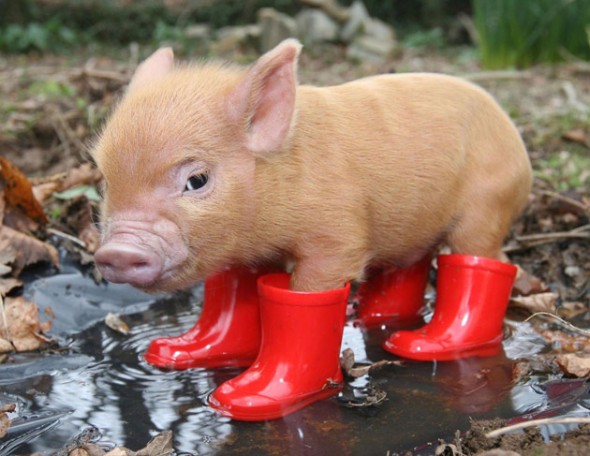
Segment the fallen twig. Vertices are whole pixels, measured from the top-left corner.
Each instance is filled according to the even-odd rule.
[[[542,195],[548,196],[552,198],[561,200],[586,212],[590,212],[590,205],[580,202],[574,199],[553,191],[544,190],[539,192]],[[584,226],[575,229],[583,228],[588,229],[589,225]]]
[[[558,322],[564,327],[571,331],[576,332],[590,338],[590,330],[586,330],[578,327],[570,323],[558,316],[554,314],[547,312],[536,312],[523,321],[526,322],[534,318],[539,317],[550,317]]]
[[[590,239],[590,224],[584,225],[568,231],[534,234],[518,236],[515,236],[515,240],[519,243],[525,245],[509,245],[504,247],[502,251],[505,253],[510,253],[526,249],[532,247],[548,243],[556,242],[568,239]]]
[[[555,418],[548,418],[532,420],[518,423],[491,431],[484,435],[488,438],[494,438],[513,431],[523,429],[528,427],[545,425],[560,424],[590,424],[590,417],[557,417]]]
[[[87,246],[85,242],[76,237],[61,231],[57,230],[58,229],[49,228],[47,231],[51,234],[52,234],[56,236],[70,241],[76,244],[85,249],[87,248]]]

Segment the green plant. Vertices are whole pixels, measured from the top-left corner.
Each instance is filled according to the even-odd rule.
[[[484,66],[488,68],[517,67],[527,67],[539,62],[555,63],[561,60],[568,54],[585,59],[590,59],[590,45],[586,29],[590,23],[590,0],[473,0],[474,19],[478,34],[481,59]]]
[[[581,153],[577,153],[573,151],[561,151],[552,154],[546,159],[537,164],[535,172],[535,176],[551,183],[554,188],[559,191],[565,191],[578,188],[587,188],[590,184],[590,159],[585,152]]]
[[[63,25],[58,20],[50,20],[44,23],[32,22],[25,25],[14,24],[10,24],[0,28],[0,50],[12,53],[20,53],[34,51],[45,52],[49,51],[53,52],[57,52],[76,43],[79,37],[73,30]]]

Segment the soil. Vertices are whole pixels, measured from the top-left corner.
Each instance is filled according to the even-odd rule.
[[[506,244],[506,252],[512,261],[541,282],[536,289],[556,293],[555,306],[570,321],[584,325],[590,302],[590,245],[587,228],[590,221],[590,180],[586,160],[576,169],[576,157],[588,157],[590,143],[587,123],[590,104],[590,67],[585,63],[571,62],[555,67],[540,67],[529,70],[496,73],[482,72],[469,49],[456,49],[437,53],[421,50],[409,50],[393,62],[381,65],[356,65],[346,62],[339,47],[331,47],[321,51],[303,53],[300,72],[302,83],[333,84],[371,74],[401,71],[436,71],[468,77],[488,89],[514,118],[528,147],[536,176],[529,206],[516,224]],[[38,178],[65,171],[87,160],[86,150],[103,118],[116,100],[136,63],[134,59],[79,55],[71,57],[40,56],[10,57],[0,56],[0,98],[3,102],[0,112],[0,152],[31,177]],[[501,455],[587,455],[590,442],[590,426],[584,425],[577,430],[545,440],[537,427],[491,439],[484,436],[487,431],[504,426],[504,421],[473,421],[470,431],[440,446],[437,454],[454,455],[494,454]],[[496,448],[504,452],[490,452]]]
[[[494,438],[488,438],[485,434],[495,429],[504,427],[505,421],[499,419],[491,420],[473,421],[470,430],[462,436],[458,435],[452,443],[440,443],[437,454],[446,456],[469,455],[506,456],[561,456],[565,455],[578,456],[587,455],[590,447],[590,425],[582,425],[579,429],[562,434],[554,435],[547,439],[543,436],[537,427],[532,427],[517,433],[510,433]]]

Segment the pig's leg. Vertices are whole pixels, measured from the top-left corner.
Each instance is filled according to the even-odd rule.
[[[179,370],[197,367],[249,366],[258,354],[260,343],[260,321],[259,304],[256,281],[261,274],[269,272],[270,268],[251,268],[244,266],[237,266],[211,276],[205,282],[204,304],[201,315],[195,326],[187,332],[177,337],[155,339],[150,345],[144,357],[149,363],[159,367]]]
[[[347,246],[338,241],[327,239],[323,241],[311,241],[299,250],[291,278],[291,289],[298,291],[321,291],[339,288],[348,282],[363,276],[368,260],[367,248],[359,242],[356,246],[351,241]],[[358,239],[363,239],[359,235]]]
[[[373,327],[385,324],[390,327],[412,326],[423,321],[420,311],[424,304],[424,294],[431,265],[432,256],[429,254],[415,264],[405,268],[392,268],[384,270],[370,271],[366,280],[360,284],[354,300],[358,302],[356,322],[365,327]]]

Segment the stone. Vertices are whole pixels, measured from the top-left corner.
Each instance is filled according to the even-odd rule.
[[[363,30],[364,34],[372,37],[378,40],[387,41],[395,41],[396,37],[393,28],[386,23],[378,19],[374,18],[371,18],[365,22]]]
[[[248,25],[246,26],[239,26],[225,27],[218,30],[216,42],[213,44],[212,49],[215,53],[220,54],[230,53],[242,47],[251,45],[255,46],[258,42],[261,34],[260,26],[256,25]]]
[[[365,63],[375,63],[377,64],[385,62],[393,57],[397,49],[396,42],[393,40],[389,41],[380,39],[367,35],[358,37],[347,47],[347,58]]]
[[[184,32],[186,38],[193,40],[208,40],[211,34],[211,30],[209,24],[194,24],[187,27]]]
[[[340,36],[341,40],[347,43],[352,42],[358,35],[363,33],[366,25],[371,19],[371,18],[363,2],[358,0],[351,5],[348,11],[350,16],[348,20],[341,29]]]
[[[339,27],[335,21],[322,11],[314,9],[305,9],[296,16],[297,30],[300,40],[305,44],[310,44],[335,41],[338,37]]]
[[[268,51],[285,39],[292,37],[297,37],[297,24],[294,18],[279,12],[272,8],[261,8],[258,13],[258,23],[260,30],[259,50],[263,53]]]
[[[339,4],[337,0],[300,0],[305,4],[320,9],[326,13],[332,18],[339,22],[343,23],[349,20],[350,16],[349,8],[343,6]]]

